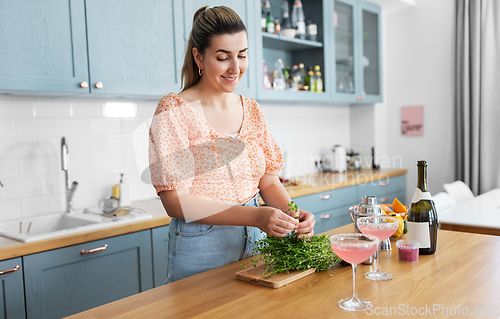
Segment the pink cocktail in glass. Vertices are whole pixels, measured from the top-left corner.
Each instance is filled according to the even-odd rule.
[[[373,255],[379,245],[379,239],[375,236],[356,233],[349,233],[345,234],[341,234],[330,236],[330,245],[335,254],[347,262],[351,263],[353,271],[353,297],[340,300],[338,304],[342,309],[353,311],[365,311],[370,307],[372,307],[372,303],[367,300],[358,298],[357,296],[355,282],[356,284],[356,265]]]
[[[395,233],[399,225],[398,219],[388,216],[381,216],[376,216],[362,217],[358,219],[357,224],[358,228],[363,234],[367,234],[375,236],[382,242],[384,240],[388,238]],[[374,267],[378,270],[365,273],[365,278],[378,281],[389,280],[393,278],[394,276],[385,272],[381,271],[380,260],[380,245],[377,249],[376,261],[379,267]]]

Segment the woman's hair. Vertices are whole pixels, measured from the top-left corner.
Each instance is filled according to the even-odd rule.
[[[199,71],[192,52],[193,47],[196,47],[199,53],[203,55],[206,48],[210,46],[211,40],[214,36],[228,34],[235,34],[244,31],[246,32],[246,28],[240,17],[230,8],[223,6],[218,6],[214,7],[204,6],[195,13],[193,20],[193,26],[189,38],[185,54],[184,62],[181,73],[181,80],[182,92],[197,83],[200,79]]]

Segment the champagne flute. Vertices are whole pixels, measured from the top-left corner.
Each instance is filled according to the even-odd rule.
[[[353,271],[353,297],[340,300],[338,304],[342,309],[353,311],[365,311],[373,306],[371,302],[365,299],[361,299],[357,297],[356,286],[356,266],[371,256],[376,250],[380,242],[376,236],[357,233],[348,233],[344,234],[338,234],[330,237],[330,245],[335,254],[346,262],[351,263]]]
[[[357,224],[358,228],[363,234],[367,234],[377,236],[381,243],[395,233],[399,225],[399,221],[393,217],[381,215],[382,216],[376,216],[362,217],[358,219]],[[378,245],[376,258],[376,262],[377,266],[374,266],[377,270],[368,272],[365,274],[365,278],[372,280],[378,281],[391,280],[394,276],[381,270],[380,255],[380,245]]]

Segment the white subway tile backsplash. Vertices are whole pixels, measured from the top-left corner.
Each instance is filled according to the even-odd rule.
[[[108,149],[110,152],[121,151],[133,151],[134,149],[133,140],[133,136],[131,135],[112,135],[108,136]]]
[[[0,158],[24,158],[35,157],[37,153],[37,142],[35,138],[5,138],[7,139],[0,138]]]
[[[20,199],[17,199],[13,200],[1,200],[0,203],[0,221],[4,221],[21,218],[22,217],[21,208],[21,201]],[[0,191],[1,193],[1,189],[0,187]]]
[[[147,120],[143,118],[133,118],[135,119],[123,118],[125,119],[121,119],[122,131],[121,133],[126,134],[133,134],[136,129],[144,122]]]
[[[17,136],[22,137],[28,137],[49,136],[54,136],[55,131],[54,120],[52,119],[38,119],[16,119],[16,130]]]
[[[137,117],[140,118],[152,118],[156,110],[158,102],[152,101],[146,101],[144,102],[138,102],[137,105]]]
[[[58,173],[61,169],[61,162],[60,158],[56,157],[36,157],[32,158],[22,158],[18,160],[19,166],[19,173],[20,177],[26,177],[39,176],[52,175]]]
[[[42,195],[46,195],[59,193],[65,195],[65,178],[64,173],[62,170],[54,174],[40,177],[40,192]],[[69,179],[70,184],[73,182],[72,175],[74,174],[70,174]]]
[[[0,118],[30,118],[34,117],[34,109],[33,105],[35,100],[31,98],[22,98],[0,97]]]
[[[85,153],[89,154],[98,153],[103,153],[108,151],[108,143],[106,135],[89,135],[87,136],[77,136],[73,137],[73,141],[72,144],[69,144],[70,154],[78,154]]]
[[[63,136],[86,135],[90,135],[91,131],[90,119],[70,118],[64,119],[57,119],[54,121],[55,125],[55,134],[59,136]]]
[[[91,119],[91,134],[97,135],[114,134],[120,134],[121,132],[121,123],[120,119],[114,119],[103,118],[101,119]]]
[[[93,170],[92,155],[87,153],[74,154],[70,152],[69,157],[69,168],[70,172],[74,173],[81,172],[89,172]]]
[[[93,154],[92,157],[93,166],[94,170],[99,171],[108,171],[111,169],[118,169],[123,167],[122,154],[121,152],[108,152],[106,153],[101,153]]]
[[[27,197],[37,196],[41,194],[40,190],[39,177],[25,177],[27,178],[7,179],[2,179],[2,183],[5,187],[0,187],[0,201],[6,200],[26,198]]]
[[[16,135],[15,124],[15,120],[11,118],[0,118],[0,137],[5,138],[15,137]]]
[[[19,176],[18,160],[14,159],[1,159],[0,157],[0,180],[5,179],[18,178]],[[1,187],[0,190],[1,192]]]
[[[23,218],[54,213],[62,213],[66,209],[61,206],[61,194],[51,194],[53,195],[38,196],[23,198],[21,199],[22,215]]]
[[[34,104],[34,117],[51,118],[67,118],[72,116],[72,109],[70,100],[48,99],[37,99]]]
[[[72,116],[76,118],[103,118],[103,101],[87,100],[74,100],[70,103],[72,103]]]

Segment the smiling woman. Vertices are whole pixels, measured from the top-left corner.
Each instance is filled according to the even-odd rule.
[[[297,213],[287,210],[291,199],[279,180],[278,175],[283,164],[282,153],[267,127],[260,107],[256,101],[233,93],[248,67],[248,46],[246,28],[239,16],[230,7],[202,7],[195,13],[182,70],[183,90],[178,94],[172,92],[160,100],[150,126],[149,161],[152,182],[168,214],[172,219],[169,228],[167,282],[174,281],[251,256],[255,243],[244,238],[257,240],[266,234],[282,237],[294,230],[299,233],[308,233],[312,235],[315,222],[312,214],[299,209]],[[258,193],[264,198],[267,206],[259,208]]]

